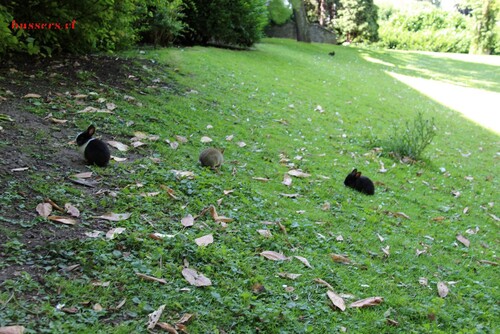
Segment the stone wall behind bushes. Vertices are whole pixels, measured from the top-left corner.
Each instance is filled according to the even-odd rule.
[[[271,37],[281,38],[296,39],[297,35],[295,24],[294,22],[288,22],[282,25],[272,25],[265,27],[265,32],[266,36]],[[310,24],[310,28],[311,40],[312,42],[332,44],[337,44],[336,34],[322,27],[318,24]]]

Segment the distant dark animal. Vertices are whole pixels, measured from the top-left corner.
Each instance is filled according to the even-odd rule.
[[[361,176],[361,172],[359,172],[355,169],[349,174],[348,174],[344,182],[344,185],[351,188],[368,195],[374,195],[375,189],[373,182],[367,177]]]
[[[335,56],[335,51],[331,51],[333,52],[329,52],[330,57],[331,56]]]
[[[95,125],[90,125],[87,130],[79,134],[76,139],[76,142],[83,154],[88,163],[92,164],[96,164],[97,166],[104,167],[108,165],[110,158],[110,152],[107,144],[100,140],[92,137],[95,132]]]
[[[221,166],[223,162],[224,161],[223,156],[224,149],[210,148],[206,149],[200,153],[199,160],[202,166],[206,167],[210,167],[211,169],[215,169]]]

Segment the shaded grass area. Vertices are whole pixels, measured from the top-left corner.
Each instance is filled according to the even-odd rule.
[[[75,201],[82,212],[81,225],[89,230],[124,226],[127,230],[110,241],[103,237],[47,243],[32,253],[11,233],[1,252],[8,255],[2,269],[16,262],[41,265],[45,273],[42,279],[34,280],[26,273],[1,283],[0,325],[23,324],[33,332],[125,333],[146,331],[147,314],[166,304],[161,320],[173,324],[185,313],[196,315],[186,326],[189,333],[321,333],[325,332],[384,333],[493,333],[498,326],[497,260],[498,240],[498,136],[458,117],[456,113],[426,98],[385,74],[380,65],[364,60],[365,50],[313,44],[307,45],[272,39],[258,45],[254,51],[235,51],[211,48],[147,50],[144,57],[171,66],[167,72],[151,71],[145,87],[125,94],[134,96],[135,102],[122,101],[123,92],[98,92],[118,104],[115,114],[54,114],[58,117],[67,117],[81,129],[93,120],[105,135],[126,142],[138,131],[161,137],[120,156],[135,156],[129,163],[113,163],[108,169],[91,168],[102,180],[103,193],[97,195],[60,183],[47,184],[46,175],[31,174],[28,179],[39,198],[49,196],[58,202]],[[373,138],[389,136],[392,123],[412,119],[418,113],[435,118],[438,134],[420,163],[406,165],[384,157],[372,148]],[[318,277],[326,281],[349,302],[377,295],[385,299],[380,306],[339,312],[326,297],[327,288],[313,281]],[[343,179],[355,166],[376,182],[376,196],[365,196],[343,186]],[[208,145],[225,147],[225,162],[219,174],[199,167],[197,160],[199,152]],[[225,227],[208,216],[199,217],[192,228],[184,228],[179,221],[188,214],[196,215],[209,205],[215,205],[219,214],[235,219]],[[212,287],[191,287],[180,273],[186,263],[212,280]],[[456,76],[431,56],[410,54],[450,80]],[[108,211],[133,213],[128,220],[106,224],[93,217]],[[294,179],[290,188],[282,184],[284,173],[296,167],[312,176]],[[258,254],[270,250],[292,257],[289,261],[269,261]],[[207,234],[214,235],[214,244],[199,248],[193,240]],[[139,280],[136,272],[164,278],[167,285]],[[451,292],[444,298],[438,297],[436,283],[445,281]],[[457,66],[471,79],[482,65]],[[399,53],[377,51],[377,57],[394,62]],[[194,179],[176,177],[171,170],[194,171]],[[347,256],[351,261],[348,265],[332,261],[331,253]],[[178,141],[178,135],[188,139],[174,150],[166,141]],[[293,281],[280,277],[279,272],[302,274]],[[470,248],[455,240],[459,233],[471,241]],[[152,232],[171,235],[161,241],[149,237]],[[292,256],[305,256],[313,268],[308,268]],[[52,228],[67,229],[37,218],[30,224],[50,224]],[[75,313],[56,309],[58,303],[76,309]],[[267,239],[258,233],[260,229],[268,229],[273,236]],[[173,190],[177,199],[167,196],[162,185]],[[44,116],[47,107],[40,105],[34,111]],[[206,135],[214,141],[205,145],[199,140]],[[34,201],[19,210],[33,210]],[[76,264],[80,267],[69,272],[63,269]],[[282,194],[299,194],[294,199]],[[481,79],[499,81],[496,76]],[[382,163],[388,171],[380,174]],[[157,196],[142,195],[159,191]],[[336,56],[327,55],[334,48]],[[254,178],[268,178],[266,183]]]

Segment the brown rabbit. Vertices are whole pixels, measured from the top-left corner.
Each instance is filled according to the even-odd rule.
[[[208,148],[201,152],[201,153],[199,157],[199,160],[202,166],[206,167],[210,167],[211,169],[215,169],[220,167],[224,161],[223,156],[224,149]]]

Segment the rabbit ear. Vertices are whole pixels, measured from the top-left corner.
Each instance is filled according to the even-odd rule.
[[[95,127],[94,125],[90,125],[87,130],[87,133],[91,136],[93,136],[95,132]]]
[[[355,175],[356,178],[359,178],[361,176],[361,172],[356,172]]]
[[[353,175],[356,175],[357,171],[356,167],[355,169],[352,169],[354,170],[350,173]]]

